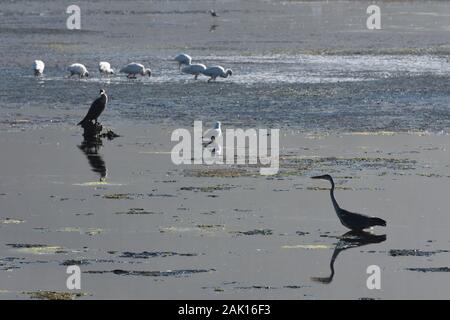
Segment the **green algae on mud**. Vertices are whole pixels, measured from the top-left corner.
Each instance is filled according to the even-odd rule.
[[[10,218],[3,218],[5,219],[0,219],[0,224],[19,224],[27,222],[25,220]]]
[[[221,184],[223,185],[219,185],[200,187],[181,187],[180,190],[182,191],[207,192],[205,193],[217,191],[230,190],[238,187],[238,186],[227,184]]]
[[[21,293],[27,295],[32,299],[49,300],[74,300],[88,295],[87,293],[83,293],[75,292],[77,293],[69,292],[45,291],[42,291],[38,290],[40,291],[35,291],[29,292],[25,291]]]
[[[343,157],[300,157],[296,155],[282,155],[280,158],[280,173],[286,175],[304,175],[313,171],[339,172],[344,169],[349,170],[378,170],[382,169],[387,170],[398,171],[415,170],[418,164],[417,160],[392,158],[372,157],[355,157],[351,158]]]
[[[5,244],[8,246],[14,249],[16,252],[21,253],[27,254],[44,255],[59,254],[69,252],[65,248],[58,246],[54,246],[39,244]]]
[[[230,231],[230,233],[234,233],[234,234],[251,236],[256,235],[261,235],[266,236],[273,235],[273,230],[269,229],[253,229],[255,230],[245,231]]]
[[[183,172],[186,177],[193,177],[204,178],[209,177],[224,178],[228,178],[247,177],[256,175],[256,173],[252,173],[246,169],[226,168],[209,168],[205,169],[192,169],[188,170],[188,169],[184,170]]]
[[[56,232],[75,232],[91,236],[98,235],[104,232],[105,231],[101,228],[95,228],[91,227],[87,228],[73,227],[65,227],[63,228],[57,229]]]
[[[133,195],[129,194],[123,194],[117,193],[119,194],[107,194],[103,195],[104,200],[105,199],[122,200],[132,200],[134,199]]]
[[[149,215],[160,214],[164,214],[163,212],[159,212],[147,211],[142,208],[131,208],[127,211],[117,212],[114,214],[119,215]]]

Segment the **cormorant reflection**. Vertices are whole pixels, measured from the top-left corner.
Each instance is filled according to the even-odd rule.
[[[78,147],[86,156],[88,160],[93,172],[98,173],[100,177],[99,181],[104,182],[107,176],[107,172],[106,165],[102,157],[98,152],[103,145],[102,138],[95,136],[93,137],[85,136],[83,142]]]
[[[362,246],[370,244],[380,243],[386,241],[386,235],[375,235],[367,232],[361,231],[349,231],[339,237],[339,240],[335,247],[330,263],[330,267],[331,273],[329,277],[311,277],[311,280],[322,283],[327,284],[331,283],[333,279],[335,272],[334,267],[334,263],[340,253],[345,250]]]

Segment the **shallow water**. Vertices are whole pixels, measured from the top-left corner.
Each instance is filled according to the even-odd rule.
[[[280,298],[288,299],[379,298],[449,298],[448,287],[442,280],[449,268],[447,194],[449,177],[448,152],[450,76],[448,19],[450,8],[445,2],[383,2],[382,31],[369,31],[364,28],[366,2],[350,2],[256,1],[126,1],[79,1],[82,11],[82,31],[66,31],[64,8],[56,1],[18,1],[2,4],[0,27],[0,134],[0,298],[46,298],[54,295],[35,291],[66,292],[66,266],[80,264],[82,271],[82,298]],[[190,128],[194,120],[222,121],[224,128],[281,128],[280,174],[272,177],[261,177],[254,166],[175,166],[170,162],[171,132],[178,127]],[[330,173],[336,178],[338,200],[345,208],[385,218],[389,226],[363,239],[347,234],[334,215],[327,190],[329,184],[308,179],[312,175]],[[101,88],[105,88],[111,100],[100,121],[123,136],[102,145],[95,155],[82,144],[81,130],[75,126]],[[190,53],[197,62],[222,65],[233,70],[233,76],[213,83],[181,74],[172,59],[181,50]],[[151,66],[154,76],[129,80],[122,75],[99,77],[96,67],[99,60],[108,60],[116,69],[133,60]],[[366,267],[379,264],[383,274],[381,291],[366,289]],[[65,69],[72,62],[84,62],[93,75],[87,79],[68,79]],[[36,79],[30,71],[30,64],[38,57],[47,63],[45,75]],[[214,19],[205,12],[214,6],[221,17]],[[331,277],[329,266],[334,255],[335,274]]]

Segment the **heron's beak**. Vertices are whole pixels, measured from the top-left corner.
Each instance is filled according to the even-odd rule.
[[[312,177],[310,178],[312,179],[325,179],[324,176],[314,176]]]

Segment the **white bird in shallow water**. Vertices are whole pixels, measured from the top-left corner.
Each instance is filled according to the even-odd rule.
[[[86,67],[82,64],[78,63],[74,63],[68,67],[68,71],[70,72],[70,77],[72,77],[74,75],[79,75],[80,78],[87,77],[89,77],[89,73]]]
[[[208,80],[209,83],[211,80],[216,80],[217,77],[227,78],[227,77],[232,75],[232,70],[230,69],[226,69],[226,70],[221,66],[213,66],[206,68],[207,69],[202,72],[205,75],[211,77]]]
[[[151,74],[151,70],[150,69],[146,69],[142,64],[136,63],[135,64],[134,62],[127,65],[120,70],[121,73],[125,73],[127,74],[127,78],[136,78],[137,73],[138,74],[143,76],[148,75],[150,78]]]
[[[219,121],[215,122],[214,127],[208,130],[204,133],[202,138],[205,140],[206,140],[203,145],[205,147],[209,145],[215,141],[217,139],[222,136],[221,123],[222,122]]]
[[[182,72],[187,74],[191,74],[195,76],[194,79],[197,80],[198,75],[203,73],[206,69],[206,66],[202,64],[191,64],[187,66],[186,66],[181,69]]]
[[[102,74],[114,74],[114,69],[112,69],[110,63],[103,61],[101,62],[99,62],[99,72]]]
[[[43,74],[45,67],[45,65],[43,61],[41,60],[35,60],[33,64],[33,68],[35,76],[38,76]]]
[[[182,65],[190,65],[192,61],[192,59],[189,55],[182,53],[178,55],[173,59],[178,62],[179,66],[180,69]]]

